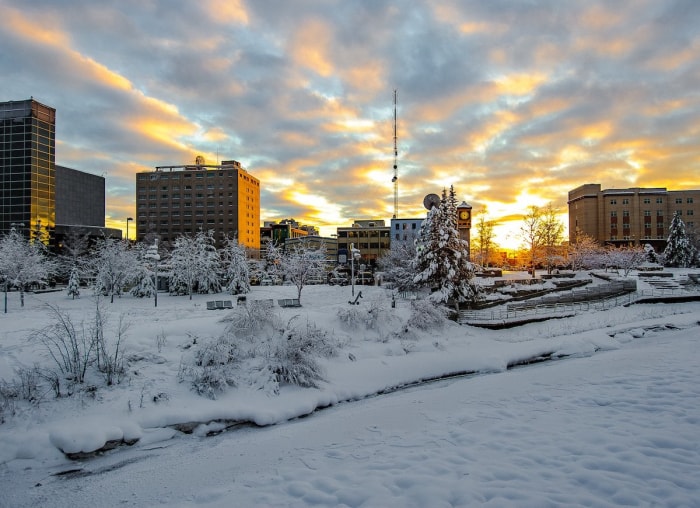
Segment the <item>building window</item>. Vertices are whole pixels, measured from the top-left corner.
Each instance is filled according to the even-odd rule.
[[[649,210],[644,210],[643,214],[645,215],[643,216],[651,216],[651,211]]]
[[[623,217],[629,217],[630,215],[628,210],[623,210]]]
[[[628,198],[624,198],[622,201],[622,204],[625,205],[629,205],[629,200]]]
[[[615,199],[611,199],[610,202],[611,205],[615,205],[617,204],[617,200]]]
[[[675,204],[682,204],[682,198],[678,197],[676,198],[675,199]]]
[[[690,209],[686,211],[686,215],[690,216],[694,215],[694,211],[691,209]]]
[[[687,204],[692,204],[693,202],[693,197],[688,197],[686,201],[687,201]]]
[[[663,198],[659,197],[656,198],[656,203],[658,204],[662,204],[663,202]]]
[[[644,204],[650,204],[651,202],[650,198],[644,198],[643,201]]]
[[[611,211],[610,213],[611,215],[609,216],[613,217],[617,217],[617,211]]]
[[[663,210],[657,210],[656,212],[656,216],[659,217],[663,217],[664,213],[663,215]]]

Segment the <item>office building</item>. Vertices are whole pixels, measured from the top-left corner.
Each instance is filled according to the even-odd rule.
[[[391,246],[391,228],[385,225],[385,220],[355,220],[351,227],[337,227],[338,251],[338,260],[340,264],[350,263],[350,253],[351,246],[360,251],[360,259],[358,262],[363,265],[368,269],[375,266],[377,261]]]
[[[0,234],[7,233],[10,229],[15,228],[41,240],[48,244],[53,239],[55,224],[55,127],[56,110],[31,98],[27,100],[0,102]]]
[[[686,226],[690,229],[694,229],[700,216],[700,190],[680,190],[676,191],[658,188],[601,189],[601,184],[585,184],[569,192],[568,198],[569,214],[569,241],[574,243],[579,232],[592,238],[601,244],[622,245],[634,244],[638,245],[651,244],[658,253],[664,249],[668,237],[671,220],[675,212],[679,211]]]
[[[246,171],[237,160],[225,161],[216,165],[206,165],[199,156],[195,165],[159,166],[153,171],[136,173],[136,241],[154,237],[166,244],[173,244],[178,236],[196,233],[200,230],[213,230],[217,247],[224,247],[226,237],[236,236],[242,245],[257,252],[260,248],[260,181]]]

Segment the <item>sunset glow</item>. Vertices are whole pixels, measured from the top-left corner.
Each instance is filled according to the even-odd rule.
[[[261,220],[293,219],[319,228],[327,235],[357,219],[390,219],[393,212],[393,92],[398,90],[397,131],[399,217],[424,217],[423,197],[453,185],[458,196],[495,222],[498,244],[517,249],[522,218],[529,205],[554,205],[567,225],[567,192],[585,183],[599,183],[605,188],[635,187],[700,188],[700,31],[700,2],[680,4],[650,0],[567,2],[418,1],[414,2],[274,2],[207,0],[200,2],[36,2],[0,1],[3,101],[34,98],[57,109],[57,163],[107,178],[106,225],[126,229],[126,218],[135,214],[135,174],[158,166],[188,164],[201,154],[209,164],[234,158],[261,182]]]

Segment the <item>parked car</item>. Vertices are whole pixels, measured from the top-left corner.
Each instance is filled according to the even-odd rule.
[[[314,285],[323,284],[324,282],[323,278],[319,277],[308,277],[306,281],[307,285]]]
[[[345,286],[349,283],[348,278],[344,277],[330,277],[328,281],[329,285],[334,285]]]

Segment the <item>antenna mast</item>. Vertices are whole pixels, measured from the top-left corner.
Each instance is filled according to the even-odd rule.
[[[394,185],[394,213],[393,218],[396,219],[398,218],[398,169],[397,160],[398,156],[397,145],[397,91],[395,88],[393,97],[394,101],[394,125],[393,123],[394,130],[393,134],[394,150],[394,159],[393,168],[394,172],[393,176],[392,181]]]

